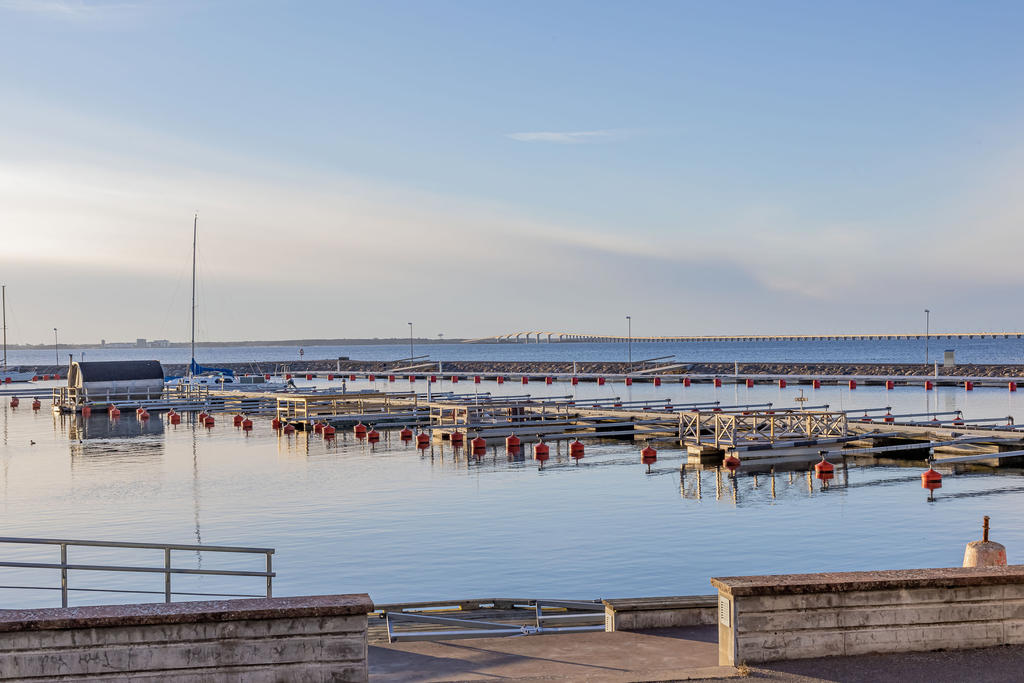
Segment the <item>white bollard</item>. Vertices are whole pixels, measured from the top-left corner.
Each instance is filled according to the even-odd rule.
[[[966,547],[963,563],[963,567],[980,567],[1003,566],[1007,565],[1006,551],[1003,545],[989,540],[989,517],[985,515],[983,526],[983,540],[969,542]]]

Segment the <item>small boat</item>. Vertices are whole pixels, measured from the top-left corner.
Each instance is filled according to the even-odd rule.
[[[33,380],[35,376],[32,372],[22,371],[8,367],[7,361],[6,316],[6,286],[4,285],[0,291],[0,299],[2,299],[2,323],[3,351],[2,366],[0,366],[0,383],[23,382],[28,382]]]
[[[169,378],[165,384],[170,387],[190,385],[195,386],[204,386],[215,389],[246,391],[283,391],[295,387],[294,382],[272,377],[268,380],[265,375],[250,374],[238,375],[217,372],[209,374],[192,374],[185,377]]]

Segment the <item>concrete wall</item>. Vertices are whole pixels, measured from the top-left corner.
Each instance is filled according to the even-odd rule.
[[[613,599],[605,600],[605,630],[609,632],[614,631],[638,631],[661,628],[715,624],[717,617],[717,598],[713,596],[681,596],[627,599]]]
[[[1024,566],[969,568],[718,578],[711,581],[719,590],[719,664],[734,665],[780,660],[829,656],[971,648],[1024,643]]]
[[[367,681],[367,614],[373,606],[365,594],[311,597],[114,606],[41,610],[0,610],[0,679],[16,681],[59,678],[68,682],[122,680],[189,682],[224,681]]]

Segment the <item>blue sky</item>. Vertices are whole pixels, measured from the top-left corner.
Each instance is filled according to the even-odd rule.
[[[921,327],[926,306],[939,330],[1018,329],[1022,159],[1024,6],[1019,3],[595,2],[113,2],[0,0],[0,277],[8,286],[13,341],[45,341],[55,325],[75,340],[187,336],[187,277],[192,213],[199,211],[201,231],[200,331],[206,339],[402,336],[410,319],[427,335],[475,336],[521,329],[614,332],[631,313],[636,334],[906,331]]]

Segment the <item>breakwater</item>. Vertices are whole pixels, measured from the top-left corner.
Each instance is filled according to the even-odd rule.
[[[694,362],[679,364],[656,374],[715,374],[726,376],[733,374],[798,375],[850,375],[917,376],[933,374],[934,366],[919,364],[867,363],[710,363]],[[500,373],[603,374],[624,374],[630,372],[630,364],[623,362],[501,361],[443,361],[438,373]],[[363,372],[386,373],[402,366],[389,361],[335,360],[323,359],[287,363],[288,372],[293,374],[307,372]],[[1010,364],[963,364],[948,368],[939,367],[939,376],[1000,377],[1019,377],[1024,371],[1024,365]],[[222,365],[237,372],[255,372],[257,367],[266,372],[274,371],[279,364],[228,363]],[[170,374],[183,374],[188,367],[183,364],[165,364],[165,370]],[[633,363],[633,372],[656,367],[650,364]],[[413,372],[420,374],[433,372],[432,368],[422,365]]]
[[[749,362],[735,364],[731,362],[691,362],[675,364],[657,375],[689,374],[720,375],[724,377],[734,374],[795,375],[833,375],[922,376],[934,374],[935,369],[933,365],[902,363],[823,363]],[[562,361],[452,361],[441,361],[441,370],[419,363],[415,373],[422,374],[436,371],[441,373],[570,374],[627,374],[631,365],[625,362],[592,361],[575,363]],[[215,365],[241,373],[371,372],[381,374],[402,367],[393,361],[320,359],[287,362],[228,362]],[[965,363],[949,368],[938,366],[938,376],[969,377],[1016,378],[1024,376],[1024,364],[973,364]],[[39,376],[59,374],[66,378],[67,366],[49,364],[20,366]],[[170,376],[185,374],[188,366],[183,363],[163,363],[164,370]],[[633,363],[633,373],[656,366],[650,364]]]

